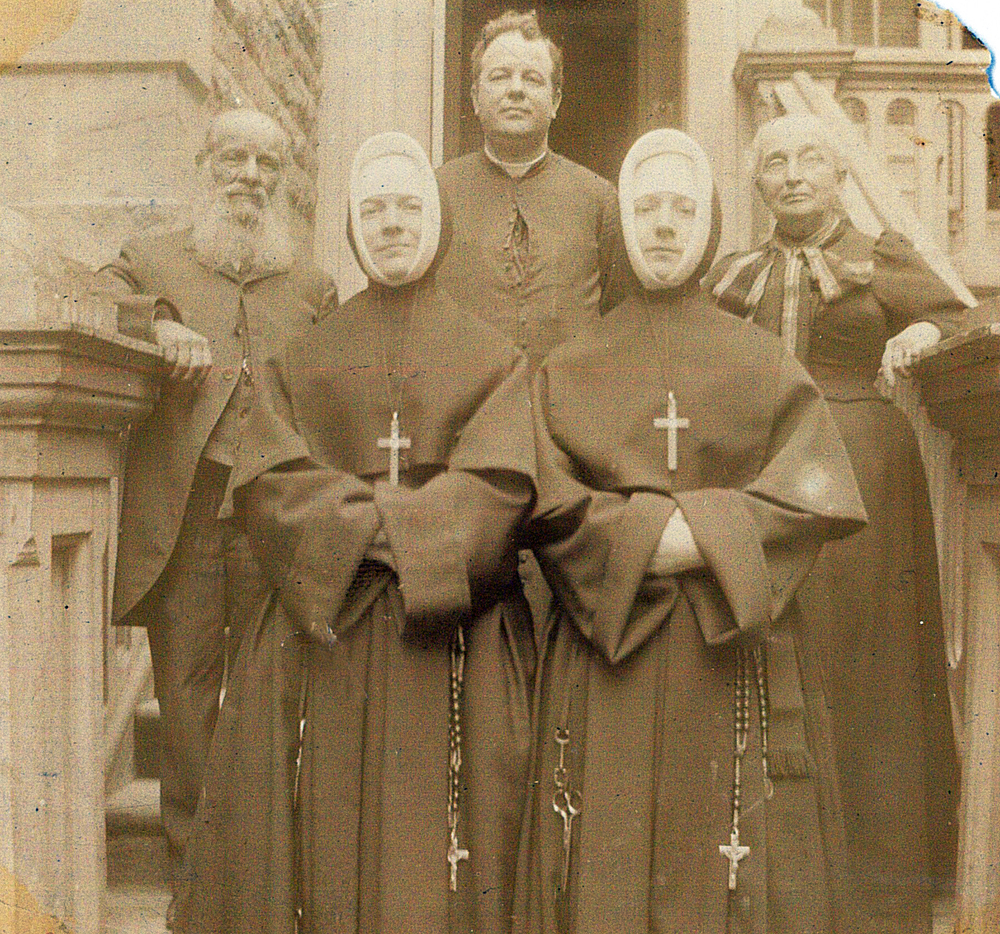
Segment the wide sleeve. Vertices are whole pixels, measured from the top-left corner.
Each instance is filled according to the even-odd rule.
[[[783,384],[778,386],[773,400],[772,429],[764,462],[757,476],[741,489],[711,488],[680,492],[675,495],[708,570],[682,576],[682,585],[695,610],[707,643],[724,643],[743,633],[760,631],[768,622],[779,617],[804,580],[824,541],[843,537],[861,528],[867,519],[846,452],[830,414],[814,385],[787,359]]]
[[[666,522],[677,505],[672,498],[646,491],[630,495],[592,488],[584,481],[570,454],[554,443],[546,415],[549,411],[548,374],[544,364],[536,377],[533,396],[538,464],[538,500],[524,535],[558,601],[585,638],[613,665],[623,660],[636,651],[667,618],[678,593],[675,582],[647,577],[646,571]]]
[[[426,632],[453,627],[459,617],[474,614],[490,605],[516,575],[516,551],[521,523],[535,499],[535,459],[525,361],[519,355],[503,380],[488,394],[466,425],[445,469],[417,488],[375,483],[375,504],[395,562],[406,615],[406,628],[411,632]]]
[[[532,501],[534,489],[529,477],[510,472],[486,472],[479,474],[459,469],[447,469],[417,489],[393,487],[383,481],[376,482],[375,501],[395,562],[406,616],[404,635],[449,630],[463,618],[486,608],[515,574],[517,528]]]
[[[304,439],[298,434],[285,386],[285,373],[281,361],[268,363],[268,375],[255,392],[254,403],[231,476],[229,496],[234,522],[245,531],[251,548],[289,617],[302,629],[323,640],[333,634],[332,624],[365,554],[380,528],[373,486],[344,471],[317,463],[310,455]]]
[[[614,665],[628,658],[667,620],[681,589],[693,605],[707,643],[720,644],[746,632],[755,632],[780,614],[810,568],[822,542],[858,530],[866,518],[845,451],[824,403],[804,374],[793,373],[773,405],[775,416],[761,471],[743,488],[708,488],[667,494],[643,490],[628,494],[588,488],[570,454],[555,445],[541,414],[537,421],[539,452],[539,500],[530,527],[539,561],[555,593],[579,630]],[[682,510],[705,562],[706,568],[672,577],[649,574],[649,566],[664,527],[676,507]],[[536,383],[536,412],[547,412],[546,374],[543,368]]]
[[[949,285],[936,274],[905,237],[892,230],[887,230],[877,239],[873,253],[873,272],[872,287],[876,298],[884,311],[889,330],[894,336],[914,322],[927,321],[939,326],[943,339],[955,335],[966,327],[966,310]]]

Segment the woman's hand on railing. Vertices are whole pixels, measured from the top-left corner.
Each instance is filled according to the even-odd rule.
[[[913,367],[918,361],[922,353],[939,342],[941,338],[941,332],[937,325],[926,321],[921,321],[912,324],[887,341],[882,360],[879,374],[890,389],[894,387],[897,377],[910,377]]]

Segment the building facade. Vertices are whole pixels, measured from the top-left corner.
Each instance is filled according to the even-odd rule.
[[[724,210],[723,251],[744,247],[763,234],[764,223],[744,166],[744,154],[758,122],[785,109],[774,93],[774,84],[802,69],[823,83],[855,125],[880,170],[889,174],[904,201],[978,295],[1000,288],[1000,275],[991,259],[1000,249],[1000,105],[990,93],[985,75],[991,56],[952,16],[930,4],[896,0],[778,0],[766,4],[741,0],[546,0],[531,5],[565,54],[565,94],[550,136],[553,148],[613,180],[630,143],[648,128],[673,125],[698,139],[713,161]],[[422,142],[436,163],[479,146],[481,140],[469,97],[469,57],[480,25],[509,5],[498,0],[424,0],[422,5],[392,0],[353,5],[323,4],[326,89],[320,137],[320,259],[346,282],[356,282],[343,241],[344,186],[353,145],[369,132],[390,128],[405,130]]]
[[[74,919],[78,934],[95,934],[100,927],[105,788],[128,782],[131,711],[148,686],[142,642],[106,627],[114,569],[120,430],[149,408],[155,388],[155,348],[116,333],[116,311],[83,294],[83,272],[110,260],[130,233],[184,222],[200,188],[195,159],[212,116],[230,106],[254,106],[274,116],[290,134],[295,152],[290,187],[301,243],[337,280],[344,298],[364,284],[345,237],[347,179],[356,146],[371,133],[399,129],[418,139],[436,164],[482,145],[469,98],[469,57],[480,25],[509,5],[533,8],[566,55],[564,101],[552,130],[552,147],[614,181],[630,142],[653,126],[679,127],[700,141],[714,165],[725,217],[722,251],[746,247],[766,234],[766,217],[752,189],[744,157],[758,123],[782,112],[812,112],[829,121],[852,154],[846,205],[859,226],[873,231],[888,222],[903,229],[982,298],[1000,291],[1000,108],[984,77],[991,56],[949,15],[922,0],[577,0],[509,4],[493,0],[15,0],[13,21],[0,24],[0,130],[5,146],[0,186],[0,716],[0,811],[0,884],[8,871],[48,914]],[[1000,543],[993,466],[1000,425],[978,418],[977,498],[967,499],[946,439],[930,437],[925,453],[936,499],[955,670],[963,664],[961,643],[1000,644]],[[969,890],[1000,902],[1000,876],[979,858],[996,850],[979,817],[965,827]],[[981,789],[979,815],[1000,809],[1000,757],[967,787]],[[969,353],[988,381],[1000,331]],[[985,745],[1000,715],[988,686],[981,692]],[[968,501],[977,506],[984,531],[970,545],[962,521]],[[965,621],[963,554],[969,553],[977,595]],[[72,673],[84,694],[48,676],[55,665]]]

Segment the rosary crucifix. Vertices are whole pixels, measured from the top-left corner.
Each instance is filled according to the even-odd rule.
[[[738,830],[731,831],[730,844],[720,844],[718,848],[721,854],[727,858],[729,862],[728,887],[729,891],[735,891],[737,886],[737,868],[740,861],[750,853],[750,847],[740,844]]]

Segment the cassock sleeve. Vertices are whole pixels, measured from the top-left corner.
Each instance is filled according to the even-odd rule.
[[[873,251],[873,272],[872,287],[877,300],[884,310],[889,331],[894,335],[916,322],[927,321],[939,326],[943,339],[955,335],[966,327],[966,309],[949,286],[935,273],[904,236],[892,230],[887,230],[878,238]]]
[[[285,383],[285,372],[281,363],[269,360],[265,377],[257,385],[253,406],[229,483],[234,522],[246,532],[250,546],[289,616],[301,629],[325,641],[332,633],[332,624],[365,554],[379,527],[372,486],[349,473],[317,463],[310,455],[305,442],[297,432]]]
[[[553,442],[541,414],[537,420],[539,452],[539,501],[530,528],[540,563],[553,590],[580,630],[612,665],[627,659],[667,620],[681,589],[692,603],[707,642],[715,645],[760,628],[779,615],[803,579],[824,540],[846,535],[860,527],[866,518],[845,451],[828,412],[813,384],[795,372],[775,403],[774,427],[763,468],[753,482],[741,489],[701,489],[668,495],[645,491],[626,494],[590,489],[578,478],[570,457]],[[674,508],[682,509],[707,568],[669,578],[646,573],[662,532]],[[536,382],[536,412],[547,412],[545,368]]]

